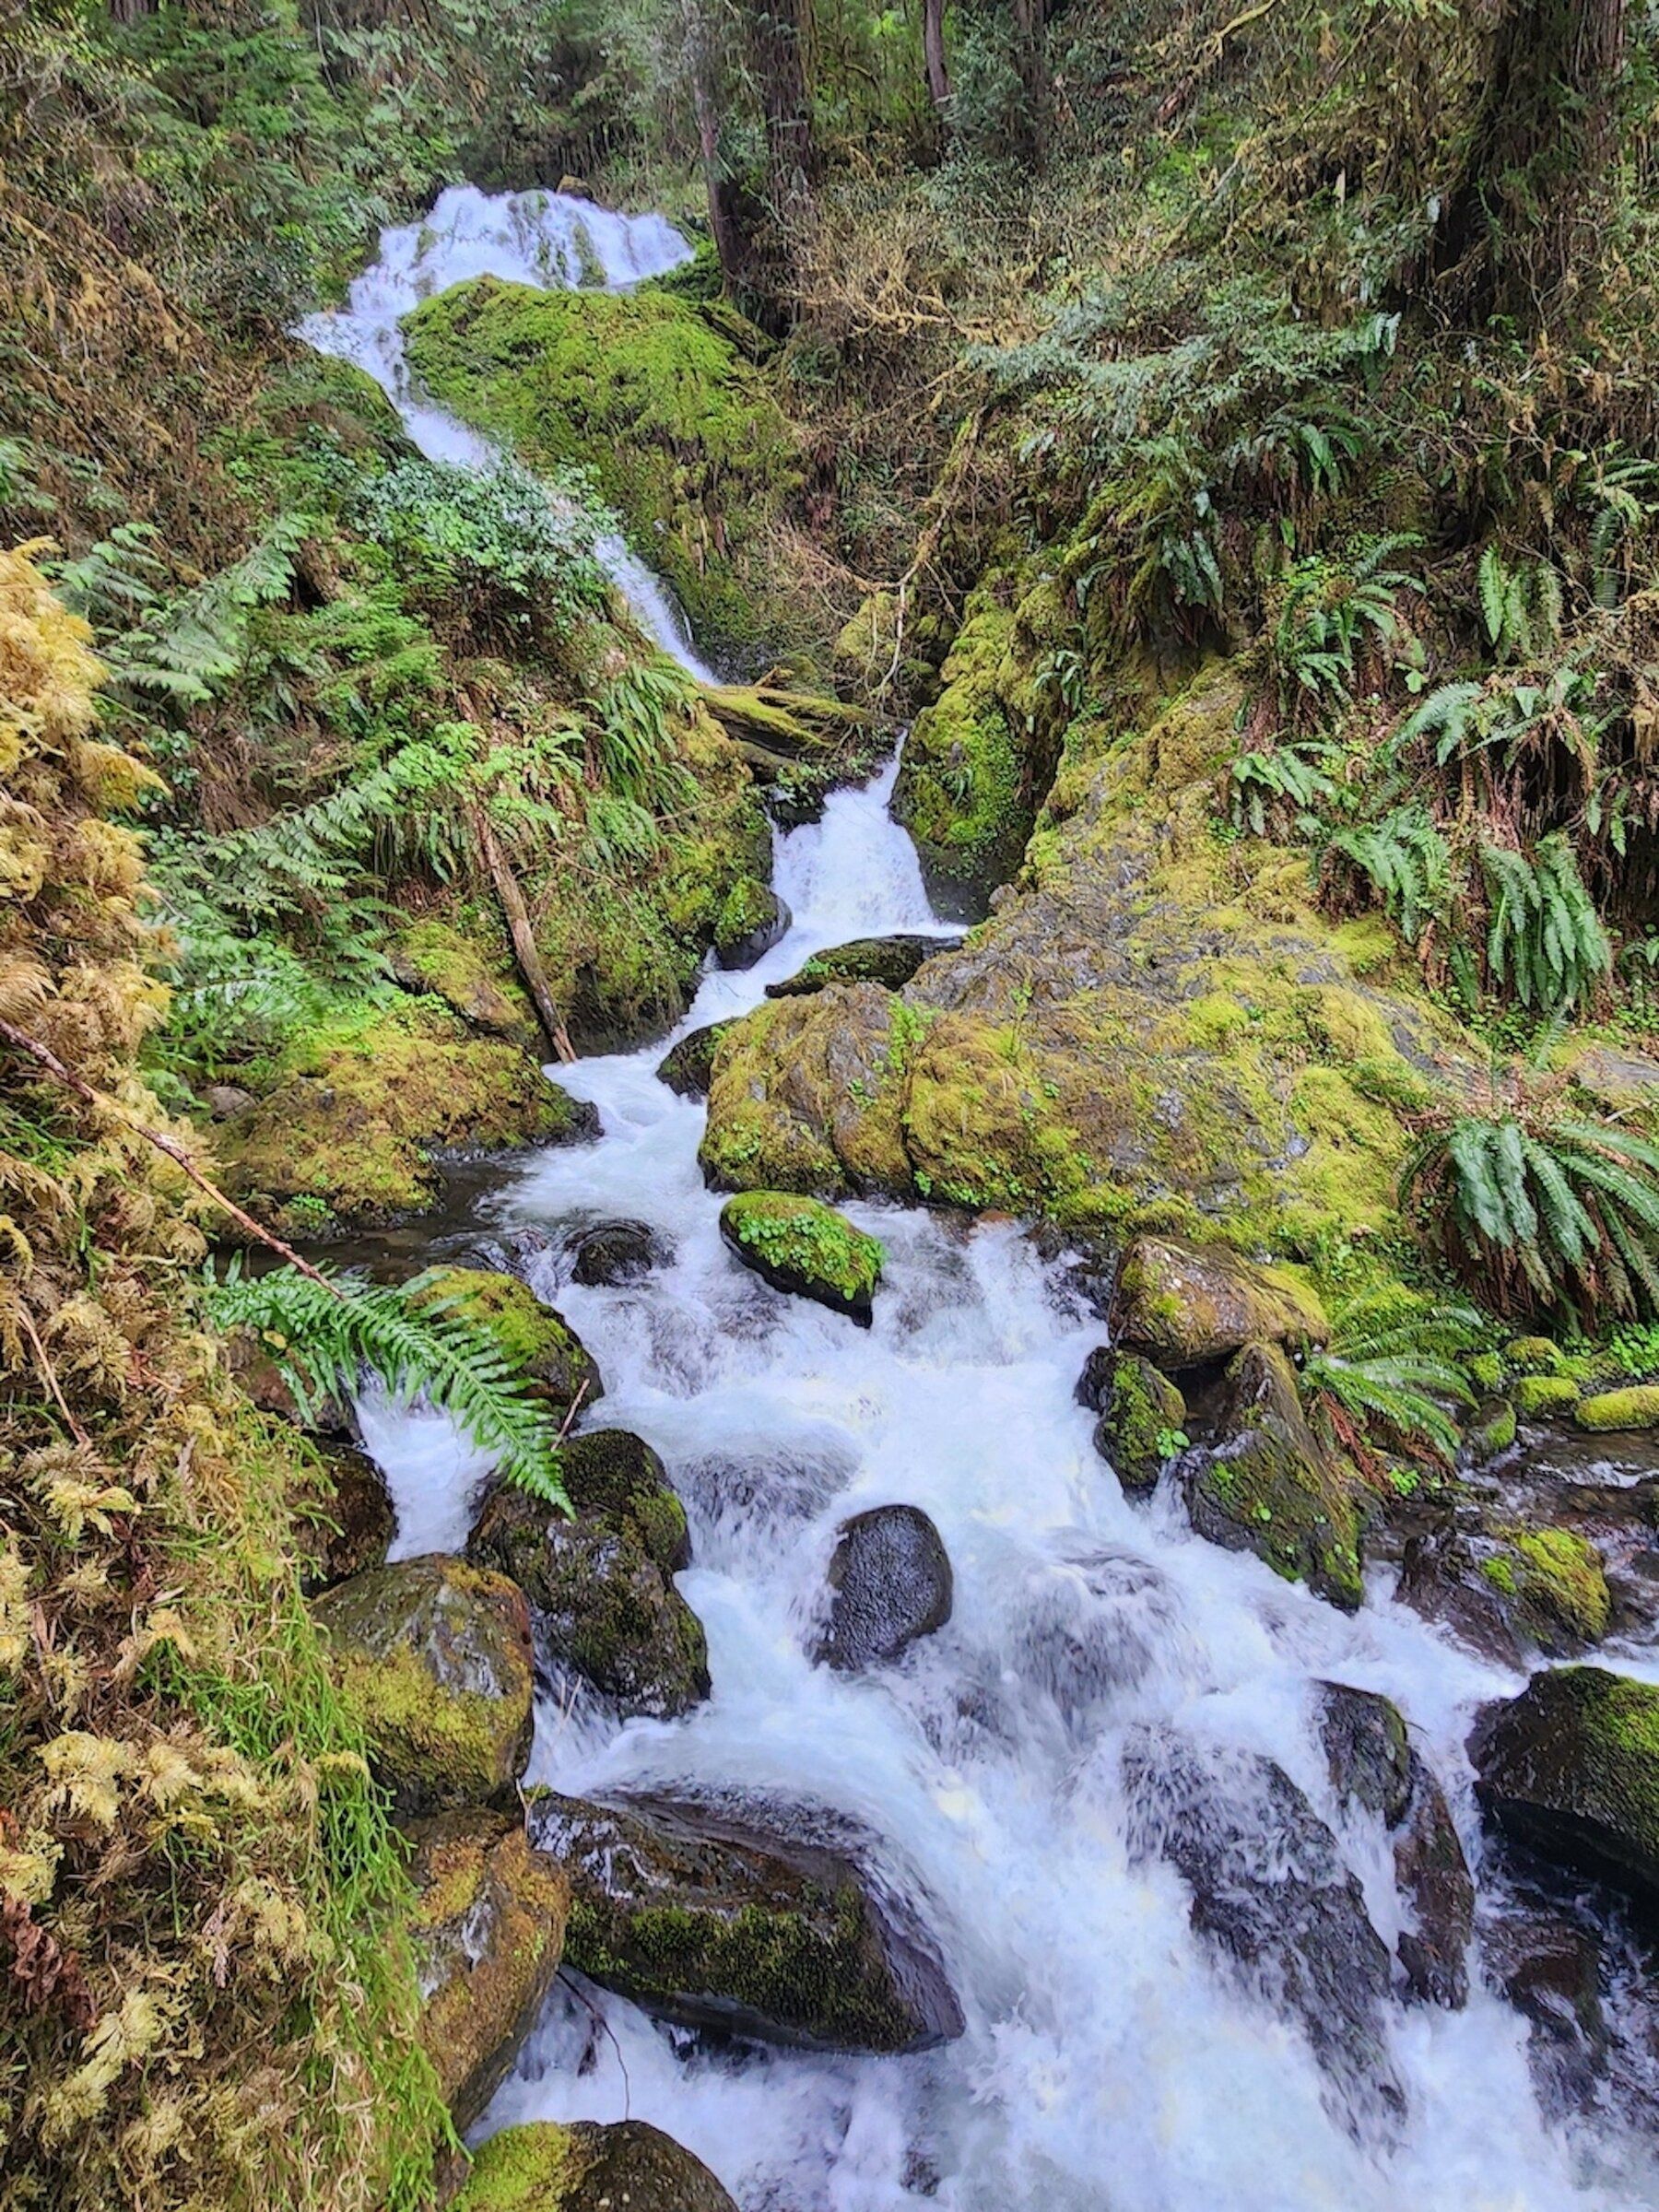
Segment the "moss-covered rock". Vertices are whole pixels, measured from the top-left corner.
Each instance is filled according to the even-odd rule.
[[[1559,1374],[1564,1368],[1565,1356],[1552,1341],[1544,1337],[1533,1335],[1515,1338],[1504,1347],[1502,1357],[1506,1371],[1514,1375],[1545,1376]]]
[[[1512,1601],[1516,1621],[1525,1638],[1551,1654],[1571,1652],[1599,1641],[1607,1630],[1611,1601],[1600,1554],[1583,1534],[1561,1527],[1512,1527],[1495,1532],[1496,1549],[1479,1562],[1482,1574],[1504,1599]]]
[[[597,1366],[569,1324],[518,1278],[498,1271],[444,1265],[432,1271],[424,1299],[488,1331],[517,1374],[533,1383],[560,1410],[591,1407],[605,1393]]]
[[[901,934],[884,937],[861,938],[812,954],[794,975],[765,986],[768,998],[810,995],[834,982],[871,982],[894,991],[910,982],[926,959],[960,947],[961,937]]]
[[[318,1480],[315,1488],[298,1502],[292,1540],[304,1592],[308,1596],[384,1563],[395,1532],[395,1513],[383,1475],[368,1454],[348,1445],[324,1443],[317,1445]]]
[[[939,698],[916,717],[906,744],[894,799],[894,816],[912,832],[929,877],[981,896],[1013,874],[1033,826],[1036,806],[1023,755],[1022,736],[1011,721],[1006,688],[1014,620],[1011,611],[988,602],[969,614],[944,665]]]
[[[820,602],[815,597],[793,605],[778,575],[785,514],[801,481],[795,439],[761,375],[692,303],[650,288],[629,293],[536,289],[481,276],[425,303],[405,323],[410,366],[441,402],[464,418],[505,440],[532,466],[576,463],[587,468],[682,599],[701,638],[717,650],[756,660],[758,641],[801,641]]]
[[[1540,1672],[1517,1699],[1485,1710],[1471,1742],[1480,1801],[1488,1818],[1542,1854],[1606,1877],[1652,1906],[1659,1903],[1659,1688],[1600,1669],[1582,1666]]]
[[[726,1020],[698,1029],[676,1042],[655,1070],[659,1079],[679,1097],[706,1098],[712,1077],[713,1062],[720,1041],[733,1024]]]
[[[791,918],[788,907],[769,886],[751,876],[744,876],[732,886],[722,906],[713,929],[713,947],[718,964],[727,970],[746,970],[755,965],[787,932]]]
[[[567,1956],[582,1972],[667,2019],[814,2048],[889,2053],[924,2048],[961,2032],[963,2017],[930,1941],[866,1884],[844,1849],[767,1832],[740,1817],[653,1802],[619,1809],[556,1796],[537,1802],[530,1814],[535,1841],[565,1866],[573,1890]]]
[[[1574,1411],[1579,1428],[1596,1433],[1622,1430],[1642,1430],[1659,1427],[1659,1385],[1642,1384],[1586,1395],[1580,1400]]]
[[[751,1192],[729,1200],[721,1211],[720,1223],[723,1238],[741,1261],[780,1291],[807,1297],[868,1327],[872,1318],[874,1292],[881,1275],[886,1253],[878,1240],[859,1230],[842,1215],[814,1198],[779,1192]]]
[[[1280,1343],[1300,1350],[1328,1335],[1329,1321],[1316,1294],[1289,1271],[1247,1263],[1218,1246],[1194,1246],[1177,1239],[1141,1237],[1129,1245],[1120,1272],[1113,1303],[1118,1342],[1177,1371],[1227,1358],[1252,1343]]]
[[[531,1848],[520,1817],[465,1809],[410,1825],[411,1877],[418,1900],[412,1924],[421,2006],[418,2036],[433,2065],[457,2130],[465,2130],[480,2115],[538,2018],[560,1962],[570,1897],[568,1883],[555,1862]]]
[[[1482,1467],[1513,1446],[1517,1432],[1517,1406],[1512,1399],[1490,1397],[1478,1402],[1464,1430],[1462,1459],[1470,1467]]]
[[[477,2149],[467,2179],[453,2205],[453,2212],[738,2212],[735,2204],[708,2168],[659,2130],[641,2121],[629,2120],[609,2124],[535,2123],[500,2130]]]
[[[403,1812],[426,1813],[510,1801],[528,1758],[532,1735],[534,1679],[528,1608],[522,1592],[505,1577],[450,1558],[431,1555],[375,1569],[338,1585],[312,1602],[312,1617],[326,1633],[337,1678],[362,1715],[373,1767]]]
[[[447,1150],[492,1151],[537,1143],[582,1141],[598,1134],[595,1112],[547,1081],[533,1053],[498,1038],[473,1036],[460,1018],[429,998],[360,1013],[304,1035],[288,1046],[269,1085],[252,1107],[219,1124],[215,1142],[229,1187],[254,1209],[304,1232],[333,1221],[378,1220],[429,1210],[441,1193],[441,1175],[434,1156]]]
[[[1581,1394],[1579,1384],[1569,1376],[1546,1373],[1524,1373],[1518,1376],[1512,1386],[1510,1394],[1517,1412],[1523,1418],[1538,1419],[1571,1412],[1578,1404]]]
[[[1124,1490],[1143,1494],[1155,1488],[1164,1465],[1184,1447],[1185,1400],[1180,1389],[1148,1360],[1135,1353],[1103,1348],[1091,1357],[1078,1393],[1082,1401],[1100,1415],[1093,1434],[1094,1448],[1112,1468]]]
[[[641,1440],[623,1430],[595,1430],[570,1439],[562,1448],[563,1477],[575,1513],[571,1519],[512,1487],[500,1485],[487,1500],[468,1540],[468,1559],[510,1575],[529,1599],[543,1662],[579,1677],[624,1713],[670,1719],[689,1711],[710,1694],[707,1650],[702,1627],[671,1579],[690,1559],[685,1514],[656,1454]]]
[[[471,1028],[511,1039],[536,1053],[544,1049],[536,1017],[501,947],[488,948],[453,924],[435,916],[424,916],[401,925],[390,949],[389,963],[397,981],[412,992],[440,998]]]
[[[1346,1610],[1356,1610],[1362,1600],[1359,1517],[1349,1478],[1313,1435],[1302,1414],[1294,1371],[1280,1346],[1254,1345],[1245,1347],[1229,1371],[1227,1394],[1215,1444],[1189,1454],[1182,1467],[1191,1518],[1199,1534],[1231,1549],[1250,1549],[1286,1579],[1305,1581],[1320,1595]]]

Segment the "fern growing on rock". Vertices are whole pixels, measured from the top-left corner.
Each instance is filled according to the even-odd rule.
[[[571,1510],[559,1470],[558,1424],[549,1406],[532,1393],[490,1333],[454,1310],[455,1300],[434,1288],[435,1270],[396,1286],[304,1273],[288,1265],[256,1277],[236,1273],[208,1288],[207,1318],[220,1334],[245,1327],[256,1335],[308,1418],[323,1400],[354,1395],[366,1371],[378,1374],[394,1396],[423,1395],[456,1423],[480,1449],[497,1453],[500,1478],[548,1503]]]

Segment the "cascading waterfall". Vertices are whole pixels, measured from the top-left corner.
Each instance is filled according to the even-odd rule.
[[[1545,2124],[1529,2084],[1524,2020],[1477,1983],[1463,2012],[1392,2008],[1387,2028],[1405,2116],[1343,2110],[1294,2021],[1239,1984],[1189,1926],[1189,1892],[1171,1867],[1135,1860],[1120,1753],[1136,1726],[1160,1724],[1196,1742],[1277,1759],[1334,1829],[1385,1941],[1401,1920],[1385,1841],[1340,1813],[1313,1731],[1311,1685],[1330,1677],[1394,1697],[1449,1791],[1472,1858],[1478,1835],[1463,1744],[1474,1704],[1520,1684],[1433,1635],[1376,1577],[1355,1618],[1195,1536],[1171,1500],[1132,1505],[1094,1453],[1072,1384],[1101,1329],[1014,1224],[969,1225],[912,1207],[852,1206],[890,1254],[872,1331],[767,1288],[725,1252],[696,1159],[703,1112],[655,1080],[664,1043],[560,1070],[560,1081],[600,1109],[602,1139],[509,1168],[492,1211],[501,1228],[648,1221],[673,1256],[646,1280],[604,1290],[574,1285],[557,1233],[531,1263],[534,1287],[570,1318],[606,1379],[599,1421],[637,1430],[660,1452],[688,1506],[696,1559],[680,1584],[708,1630],[713,1697],[683,1723],[617,1724],[584,1706],[543,1709],[531,1776],[575,1794],[725,1788],[813,1802],[853,1818],[877,1840],[884,1879],[919,1901],[968,2015],[960,2040],[916,2057],[873,2059],[718,2048],[659,2027],[602,1991],[581,2002],[560,1990],[479,2132],[524,2118],[651,2119],[707,2160],[748,2212],[1554,2212],[1652,2204],[1659,2174],[1627,2136]],[[491,456],[406,390],[394,319],[425,290],[481,270],[545,284],[576,279],[571,238],[579,220],[612,282],[670,265],[684,249],[656,218],[630,223],[554,195],[504,200],[446,193],[429,225],[387,234],[382,264],[354,287],[350,312],[308,333],[375,372],[426,450],[470,462]],[[778,838],[775,877],[794,926],[755,970],[708,975],[684,1030],[745,1010],[815,948],[854,936],[935,927],[911,844],[888,817],[892,766],[864,789],[833,794],[820,821]],[[838,1523],[865,1505],[918,1504],[939,1526],[956,1571],[954,1618],[893,1669],[849,1678],[810,1661],[810,1626]],[[486,1466],[438,1417],[368,1402],[363,1427],[394,1493],[402,1554],[461,1545]]]

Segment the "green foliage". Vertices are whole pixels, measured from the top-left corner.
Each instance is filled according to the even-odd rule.
[[[1384,565],[1394,555],[1420,542],[1412,535],[1403,534],[1380,540],[1364,550],[1349,571],[1316,555],[1294,562],[1285,579],[1273,642],[1282,712],[1293,720],[1306,700],[1317,712],[1348,705],[1360,655],[1367,646],[1389,648],[1401,632],[1395,597],[1406,590],[1420,591],[1421,585],[1406,572]]]
[[[1482,618],[1488,644],[1499,661],[1535,657],[1559,643],[1563,624],[1563,597],[1559,571],[1548,562],[1532,561],[1511,568],[1495,540],[1487,546],[1477,565],[1477,581]]]
[[[1228,772],[1229,815],[1234,828],[1260,836],[1267,834],[1270,818],[1291,810],[1296,814],[1298,830],[1311,830],[1317,826],[1311,810],[1318,802],[1334,798],[1336,788],[1329,771],[1336,760],[1332,747],[1319,739],[1288,742],[1266,750],[1249,750],[1233,760]]]
[[[1541,839],[1532,857],[1504,847],[1484,845],[1480,856],[1491,903],[1487,946],[1488,965],[1495,985],[1511,990],[1523,1006],[1550,1016],[1573,1009],[1612,969],[1612,949],[1563,832]]]
[[[1402,1168],[1401,1206],[1416,1210],[1449,1265],[1496,1311],[1516,1315],[1563,1311],[1587,1322],[1606,1313],[1641,1315],[1659,1312],[1659,1147],[1616,1124],[1560,1115],[1520,1098],[1485,1112],[1446,1113],[1423,1133]]]
[[[1452,890],[1451,855],[1447,843],[1422,806],[1401,806],[1378,822],[1335,831],[1329,838],[1327,850],[1350,864],[1362,877],[1408,943],[1416,945],[1428,925],[1441,918],[1446,909]]]
[[[630,663],[597,690],[594,700],[598,719],[596,750],[600,771],[617,796],[635,806],[666,813],[686,803],[690,794],[690,778],[677,758],[672,723],[685,714],[696,692],[692,680],[666,659]]]
[[[1474,1397],[1461,1359],[1477,1346],[1483,1328],[1479,1314],[1467,1306],[1441,1304],[1395,1283],[1350,1296],[1333,1309],[1330,1338],[1304,1365],[1302,1382],[1310,1407],[1326,1427],[1350,1444],[1370,1427],[1381,1428],[1410,1451],[1424,1448],[1449,1465],[1456,1456],[1459,1432],[1440,1400],[1469,1405]]]
[[[559,1466],[559,1427],[545,1401],[531,1393],[489,1329],[456,1312],[457,1297],[434,1292],[437,1269],[394,1288],[349,1277],[316,1279],[288,1265],[255,1277],[234,1272],[206,1290],[207,1318],[220,1333],[246,1327],[259,1336],[308,1418],[322,1399],[355,1395],[365,1370],[377,1373],[394,1396],[422,1394],[456,1422],[480,1449],[498,1453],[500,1477],[533,1496],[570,1512]]]

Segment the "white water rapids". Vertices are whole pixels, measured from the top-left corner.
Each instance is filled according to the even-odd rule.
[[[593,1991],[610,2034],[594,2039],[589,2010],[560,1989],[479,2133],[527,2118],[649,2119],[697,2152],[751,2212],[1602,2212],[1659,2202],[1649,2154],[1617,2132],[1545,2124],[1529,2082],[1524,2019],[1473,1978],[1466,2010],[1393,2009],[1389,2034],[1408,2113],[1392,2145],[1345,2123],[1297,2025],[1240,1986],[1189,1925],[1189,1893],[1171,1868],[1132,1862],[1118,1756],[1127,1730],[1146,1720],[1278,1760],[1335,1830],[1385,1941],[1401,1924],[1384,1835],[1339,1813],[1313,1729],[1310,1683],[1329,1677],[1394,1697],[1451,1795],[1472,1861],[1479,1840],[1463,1744],[1475,1704],[1520,1684],[1465,1655],[1390,1599],[1384,1573],[1354,1619],[1194,1535],[1172,1499],[1131,1504],[1096,1454],[1072,1385],[1101,1331],[1014,1224],[968,1225],[911,1207],[850,1206],[889,1250],[872,1330],[771,1290],[725,1251],[696,1159],[703,1113],[655,1080],[665,1042],[559,1070],[559,1081],[600,1110],[603,1137],[504,1168],[495,1219],[554,1230],[531,1278],[593,1350],[606,1384],[598,1421],[636,1430],[658,1450],[688,1506],[696,1560],[680,1585],[708,1630],[713,1696],[681,1723],[614,1722],[544,1705],[531,1775],[577,1795],[736,1787],[834,1807],[879,1838],[883,1875],[920,1903],[968,2016],[962,2038],[918,2057],[871,2059],[717,2047],[656,2026],[629,2004]],[[406,389],[394,319],[425,292],[482,270],[546,285],[573,280],[578,221],[612,282],[670,265],[684,250],[659,218],[629,221],[550,194],[503,200],[446,193],[429,224],[389,234],[347,311],[307,333],[374,371],[425,451],[488,465],[490,453]],[[795,924],[757,969],[707,976],[684,1030],[746,1009],[819,946],[933,924],[912,849],[887,814],[893,768],[776,841],[776,882]],[[954,1618],[897,1666],[850,1678],[811,1663],[808,1630],[838,1524],[853,1510],[899,1500],[923,1507],[941,1530],[956,1572]],[[364,1427],[397,1502],[400,1554],[462,1546],[485,1468],[441,1418],[366,1403]],[[615,1218],[650,1222],[674,1256],[642,1283],[595,1290],[571,1283],[562,1231]]]

